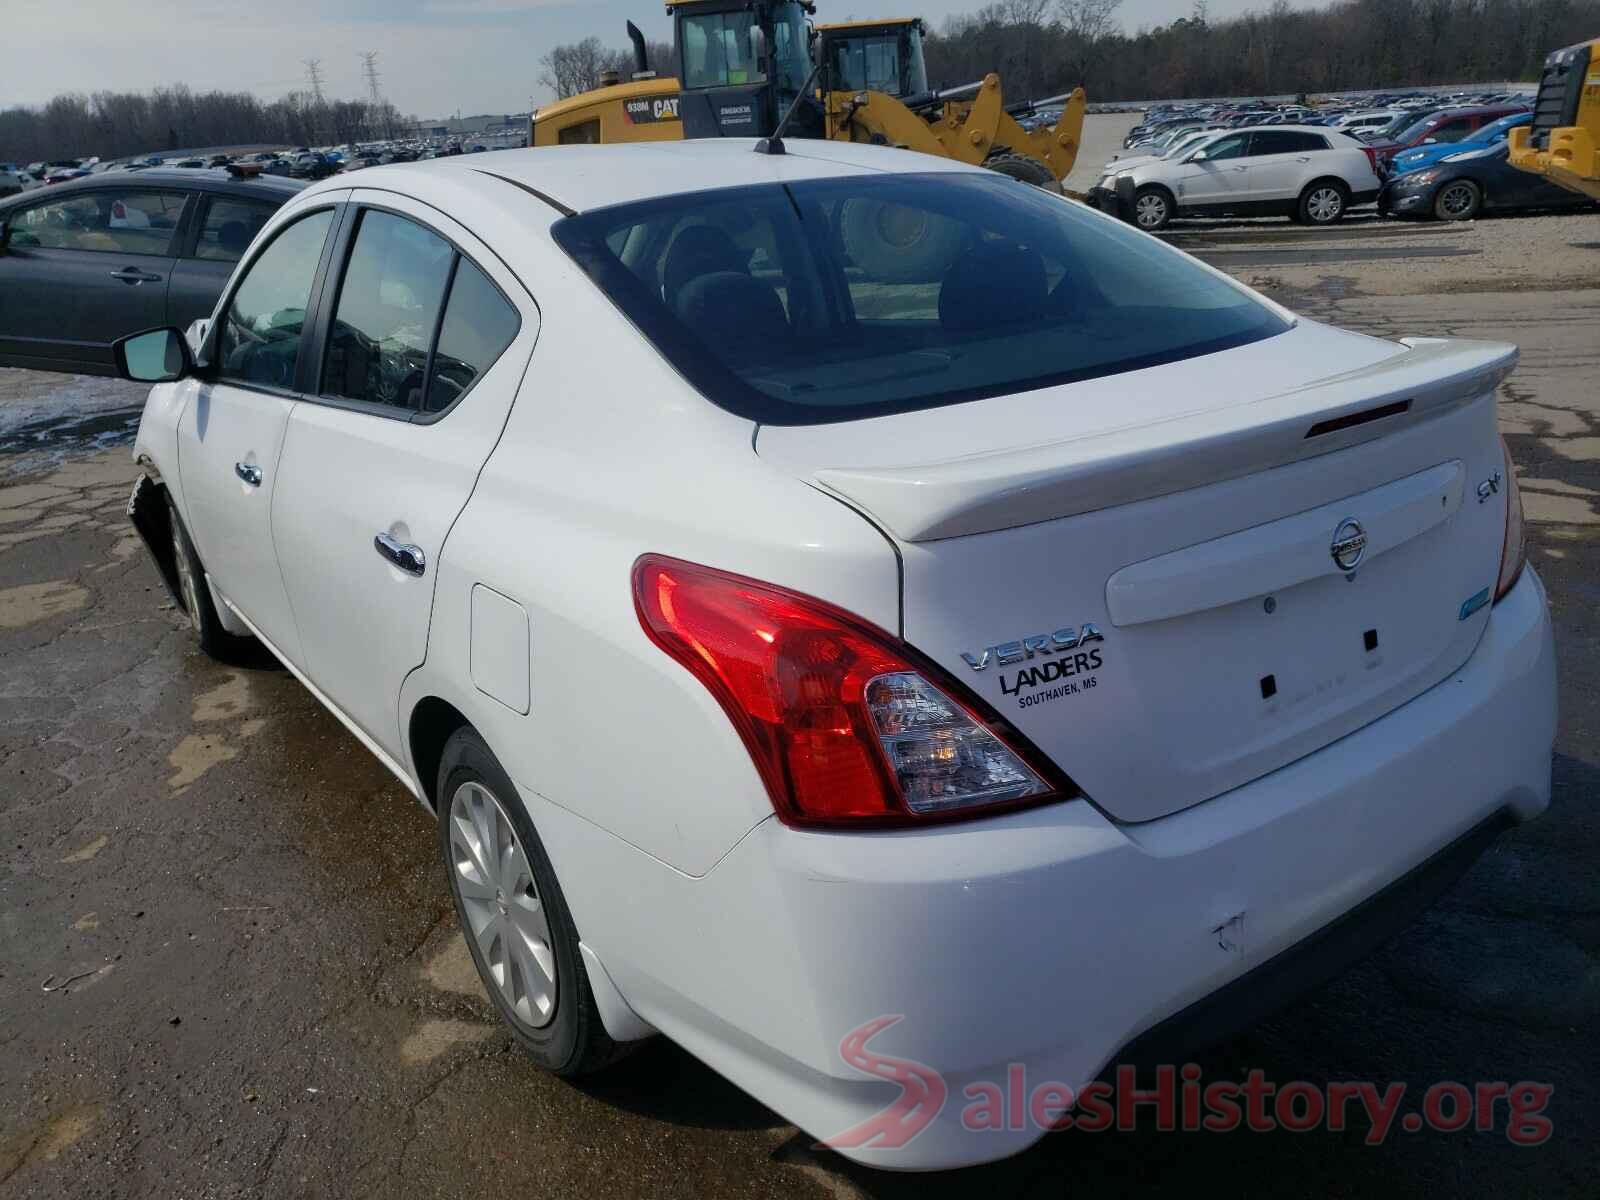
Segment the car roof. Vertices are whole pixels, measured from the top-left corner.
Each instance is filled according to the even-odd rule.
[[[985,173],[983,168],[894,148],[797,138],[785,139],[785,154],[756,154],[754,139],[717,138],[671,142],[529,148],[394,164],[363,169],[358,187],[379,189],[389,184],[402,193],[408,181],[433,193],[441,187],[482,191],[486,177],[495,178],[544,198],[558,209],[576,213],[652,198],[764,183],[784,183],[876,173]],[[312,186],[314,193],[353,187],[350,178],[335,177]]]
[[[267,175],[239,178],[220,168],[148,168],[139,171],[109,170],[51,186],[46,194],[52,197],[125,184],[143,187],[166,186],[258,197],[283,203],[303,189],[307,181]],[[14,199],[27,198],[30,202],[44,198],[40,193],[28,192]]]

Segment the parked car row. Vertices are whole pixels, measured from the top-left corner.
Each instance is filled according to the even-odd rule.
[[[1487,210],[1583,207],[1590,202],[1531,175],[1520,177],[1505,164],[1508,132],[1532,121],[1532,113],[1520,103],[1500,104],[1398,109],[1371,115],[1385,120],[1362,124],[1365,114],[1355,114],[1340,124],[1271,124],[1235,129],[1230,121],[1197,123],[1191,118],[1157,123],[1156,131],[1129,140],[1126,153],[1113,158],[1090,193],[1091,202],[1152,232],[1164,228],[1174,217],[1284,215],[1308,224],[1336,223],[1353,207],[1375,201],[1384,214],[1466,221]]]

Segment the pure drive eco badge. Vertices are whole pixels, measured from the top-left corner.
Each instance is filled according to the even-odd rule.
[[[979,653],[962,652],[962,658],[973,671],[987,671],[992,664],[1000,669],[1000,687],[1003,695],[1016,698],[1019,707],[1025,708],[1082,694],[1097,687],[1096,673],[1103,665],[1103,634],[1092,624],[1065,627],[1049,634],[1034,635],[990,646]]]

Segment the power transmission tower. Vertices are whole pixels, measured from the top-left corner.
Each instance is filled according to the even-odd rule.
[[[363,74],[368,86],[369,105],[366,121],[369,137],[380,133],[380,124],[384,115],[384,108],[377,68],[378,51],[368,51],[361,54],[363,62]]]
[[[320,59],[309,59],[304,61],[307,79],[317,105],[321,106],[325,104],[323,89],[323,79]]]
[[[382,104],[382,99],[379,83],[379,75],[376,65],[379,52],[375,51],[370,51],[360,54],[364,64],[363,73],[368,85],[369,101],[375,108]]]

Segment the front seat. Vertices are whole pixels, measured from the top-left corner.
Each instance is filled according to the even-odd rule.
[[[962,252],[945,276],[939,295],[938,312],[942,328],[955,333],[981,332],[1034,321],[1045,314],[1049,290],[1045,263],[1038,251],[1022,245],[982,242]]]
[[[234,220],[223,223],[218,231],[218,242],[221,249],[234,258],[242,257],[250,242],[250,235],[245,222]]]
[[[774,287],[740,271],[725,271],[703,275],[684,284],[673,311],[691,329],[704,338],[715,341],[720,353],[734,364],[767,361],[788,351],[790,330],[785,309]]]
[[[740,249],[727,232],[713,225],[689,225],[677,234],[665,256],[662,271],[662,298],[673,311],[678,311],[680,296],[685,286],[699,277],[722,272],[749,274],[749,253]]]

